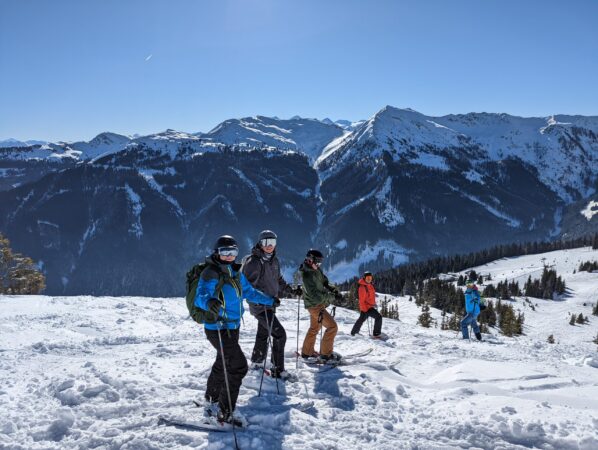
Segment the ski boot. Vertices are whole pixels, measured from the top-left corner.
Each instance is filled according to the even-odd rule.
[[[320,354],[318,358],[318,362],[320,363],[327,364],[339,364],[342,358],[343,357],[339,354],[333,351],[331,354],[327,355]]]
[[[234,426],[235,427],[243,428],[247,426],[248,423],[246,418],[238,411],[233,411],[232,415],[229,411],[220,408],[217,415],[217,421],[222,424],[226,423]]]
[[[294,382],[298,381],[298,376],[285,370],[281,370],[281,371],[275,368],[271,368],[270,372],[272,377],[272,378],[276,378],[280,379],[285,382]]]

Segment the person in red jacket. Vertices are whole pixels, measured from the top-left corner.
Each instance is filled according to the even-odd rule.
[[[366,271],[358,283],[358,292],[360,315],[353,327],[351,331],[351,335],[354,336],[358,334],[364,321],[369,317],[373,317],[375,321],[374,325],[373,336],[375,338],[381,337],[382,319],[382,315],[377,311],[376,306],[377,306],[374,286],[372,285],[373,277],[372,272]]]

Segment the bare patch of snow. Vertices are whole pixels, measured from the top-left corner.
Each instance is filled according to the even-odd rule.
[[[129,233],[134,234],[139,240],[143,235],[143,229],[140,216],[143,209],[144,205],[140,197],[127,183],[124,188],[130,205],[133,216],[133,220],[129,228]]]
[[[594,215],[598,214],[598,201],[590,201],[587,205],[581,212],[581,213],[589,222],[593,217]]]
[[[464,172],[463,171],[463,176],[464,174],[465,178],[472,182],[475,182],[484,185],[486,184],[483,179],[482,175],[480,174],[476,171],[472,169],[468,170],[470,171]]]
[[[333,246],[339,250],[342,250],[346,248],[348,244],[346,240],[347,239],[343,239],[339,241]]]

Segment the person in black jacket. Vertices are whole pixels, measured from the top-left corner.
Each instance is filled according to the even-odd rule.
[[[276,255],[277,236],[272,230],[265,230],[260,233],[257,244],[252,248],[252,253],[243,259],[243,273],[249,282],[257,289],[275,298],[274,307],[270,307],[249,301],[250,313],[257,319],[258,323],[255,343],[251,358],[251,369],[263,368],[264,360],[267,353],[268,337],[271,333],[272,344],[271,365],[271,376],[285,380],[296,378],[285,369],[284,350],[286,342],[286,331],[275,315],[275,307],[280,305],[280,297],[292,294],[300,295],[301,288],[294,289],[286,283],[281,273],[279,260]]]

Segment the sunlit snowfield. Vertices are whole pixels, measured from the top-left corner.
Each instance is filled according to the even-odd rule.
[[[539,276],[543,263],[553,265],[568,284],[569,296],[561,301],[533,300],[538,306],[534,312],[519,299],[514,304],[525,313],[525,337],[505,338],[493,330],[483,343],[464,341],[454,332],[417,326],[418,308],[405,297],[397,297],[401,321],[384,320],[383,330],[391,337],[387,343],[369,340],[365,323],[361,337],[351,337],[349,331],[358,313],[339,308],[335,311],[339,327],[335,350],[346,355],[373,347],[373,352],[349,365],[327,370],[298,365],[299,382],[282,386],[278,396],[273,379],[264,380],[264,394],[257,398],[258,373],[247,375],[237,405],[249,420],[249,427],[238,434],[241,449],[300,449],[495,448],[597,449],[598,441],[598,346],[592,342],[598,332],[598,317],[591,315],[592,306],[598,299],[598,273],[573,273],[581,261],[598,260],[598,252],[587,248],[496,261],[476,269],[483,274],[491,273],[494,283],[504,279],[525,281],[528,275]],[[0,309],[0,449],[100,448],[104,449],[231,448],[233,434],[190,431],[157,425],[159,414],[198,419],[202,411],[192,405],[193,398],[202,397],[208,372],[215,356],[200,327],[189,320],[183,298],[1,296]],[[277,313],[288,331],[286,368],[295,370],[297,300],[286,299]],[[246,312],[240,342],[247,356],[252,348],[257,322]],[[570,326],[568,312],[590,316],[590,324]],[[308,315],[300,305],[300,344],[308,325]],[[557,344],[546,343],[552,333]]]

